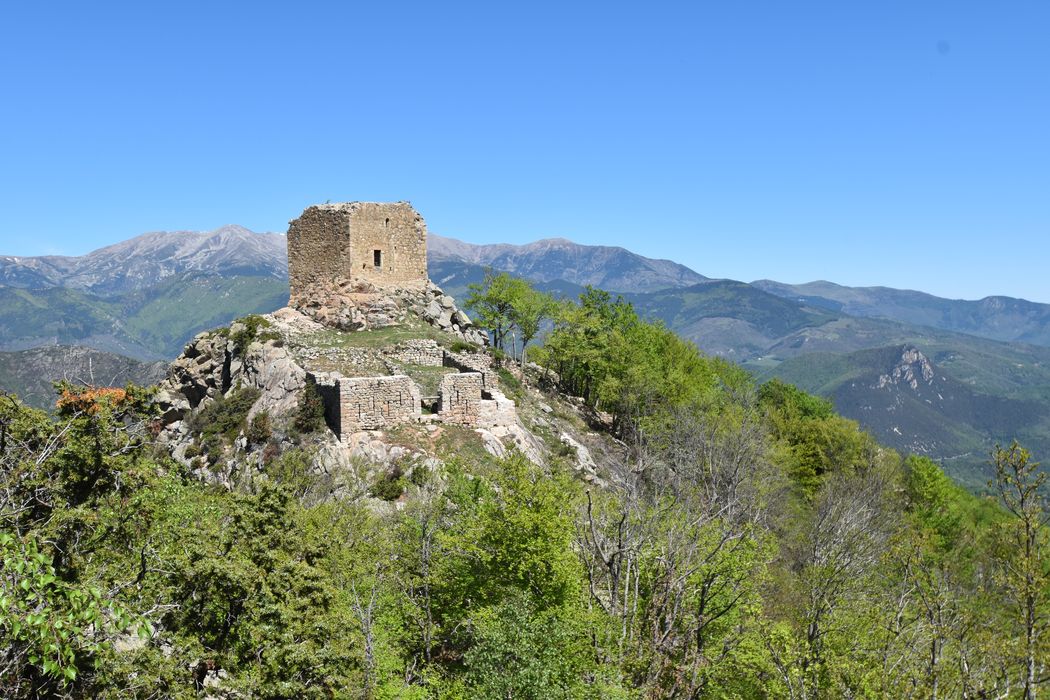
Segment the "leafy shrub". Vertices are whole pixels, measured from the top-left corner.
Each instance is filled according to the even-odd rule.
[[[272,480],[290,489],[292,493],[301,494],[309,490],[317,479],[311,470],[311,459],[308,453],[300,449],[292,449],[286,452],[278,458],[266,461],[265,456],[273,442],[264,450],[264,471]]]
[[[232,441],[245,426],[246,418],[252,406],[262,393],[253,387],[241,387],[227,396],[219,395],[201,411],[191,418],[189,426],[192,431],[202,434],[202,450],[211,455],[218,453],[208,448],[216,443],[213,438],[225,437],[227,441]]]
[[[259,411],[252,419],[246,432],[246,436],[250,444],[260,445],[269,441],[272,436],[272,430],[270,418],[268,412],[264,411]]]
[[[402,470],[396,464],[391,471],[380,475],[372,485],[371,492],[374,497],[387,501],[394,501],[398,499],[404,491],[405,481]]]
[[[297,411],[293,423],[294,428],[304,434],[308,434],[320,431],[325,427],[324,415],[325,411],[323,401],[315,382],[308,377],[305,387],[300,395]]]
[[[264,465],[270,465],[276,458],[280,456],[280,445],[274,441],[270,440],[265,446],[262,453],[262,461]]]
[[[456,353],[471,352],[475,352],[479,350],[478,345],[461,340],[455,340],[449,346],[451,351]]]
[[[420,461],[413,466],[409,475],[409,482],[416,486],[423,487],[428,483],[431,477],[431,470],[426,464]]]
[[[217,434],[211,434],[202,436],[198,455],[206,456],[214,459],[220,457],[224,450],[224,444],[221,436]]]

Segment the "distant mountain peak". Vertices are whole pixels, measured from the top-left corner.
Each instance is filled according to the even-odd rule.
[[[240,225],[229,224],[210,231],[160,231],[147,233],[125,241],[95,250],[83,256],[0,257],[0,284],[31,289],[65,287],[103,294],[111,294],[146,288],[177,274],[200,271],[210,274],[235,274],[280,278],[287,274],[286,236],[272,233],[256,233]]]
[[[579,244],[565,238],[547,238],[524,244],[471,244],[451,238],[430,234],[428,238],[428,254],[432,268],[443,263],[466,263],[504,271],[542,283],[565,282],[580,286],[590,285],[621,293],[640,293],[688,287],[709,279],[685,266],[671,261],[644,257],[621,247]]]

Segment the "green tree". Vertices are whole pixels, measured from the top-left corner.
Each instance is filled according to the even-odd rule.
[[[504,272],[497,273],[487,270],[482,284],[469,284],[470,292],[465,303],[466,308],[474,312],[476,324],[492,332],[493,346],[501,350],[506,350],[506,338],[514,324],[513,303],[522,285],[528,285],[524,281],[513,277]]]
[[[537,290],[526,284],[518,284],[513,290],[510,317],[513,325],[521,335],[520,362],[524,367],[526,349],[527,345],[537,336],[543,323],[552,317],[558,305],[552,296]]]
[[[1050,584],[1047,556],[1050,537],[1047,526],[1049,515],[1043,489],[1047,476],[1032,459],[1028,451],[1015,442],[1008,448],[996,447],[992,455],[994,477],[990,485],[994,487],[1002,504],[1012,517],[1001,529],[1003,551],[1000,558],[1001,584],[1011,603],[1023,633],[1023,698],[1033,700],[1042,681],[1040,670],[1045,660],[1045,644],[1043,638],[1047,625],[1048,588]]]

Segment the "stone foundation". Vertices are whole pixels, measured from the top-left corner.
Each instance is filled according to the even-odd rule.
[[[464,373],[475,372],[482,374],[482,387],[486,390],[495,390],[498,386],[498,379],[492,367],[492,358],[489,354],[477,353],[458,353],[446,352],[444,356],[444,366],[457,369]]]
[[[363,377],[347,378],[332,374],[312,375],[324,402],[326,411],[326,422],[342,441],[355,432],[388,428],[415,419],[421,415],[421,399],[419,389],[409,377],[402,375],[379,377]]]
[[[491,428],[497,426],[514,424],[517,420],[514,402],[494,388],[488,390],[484,386],[484,378],[481,372],[467,372],[447,375],[441,381],[438,414],[443,422],[475,428]]]

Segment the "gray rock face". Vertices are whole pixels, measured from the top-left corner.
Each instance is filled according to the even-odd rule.
[[[305,385],[306,373],[289,352],[275,341],[253,342],[241,352],[225,333],[202,333],[195,337],[169,368],[168,377],[161,383],[155,400],[160,410],[160,419],[165,426],[160,439],[167,441],[174,457],[188,464],[184,451],[194,437],[186,432],[184,419],[208,401],[229,393],[239,387],[257,388],[261,393],[248,414],[249,420],[264,410],[275,420],[287,418],[297,409],[300,394]],[[240,324],[234,324],[229,335],[237,331]]]
[[[333,282],[318,283],[307,285],[290,299],[290,306],[316,322],[325,326],[347,331],[367,330],[405,324],[410,314],[443,331],[457,335],[467,342],[487,346],[487,336],[475,328],[468,315],[456,307],[454,299],[431,282],[421,288],[381,289],[364,280],[337,279]]]

